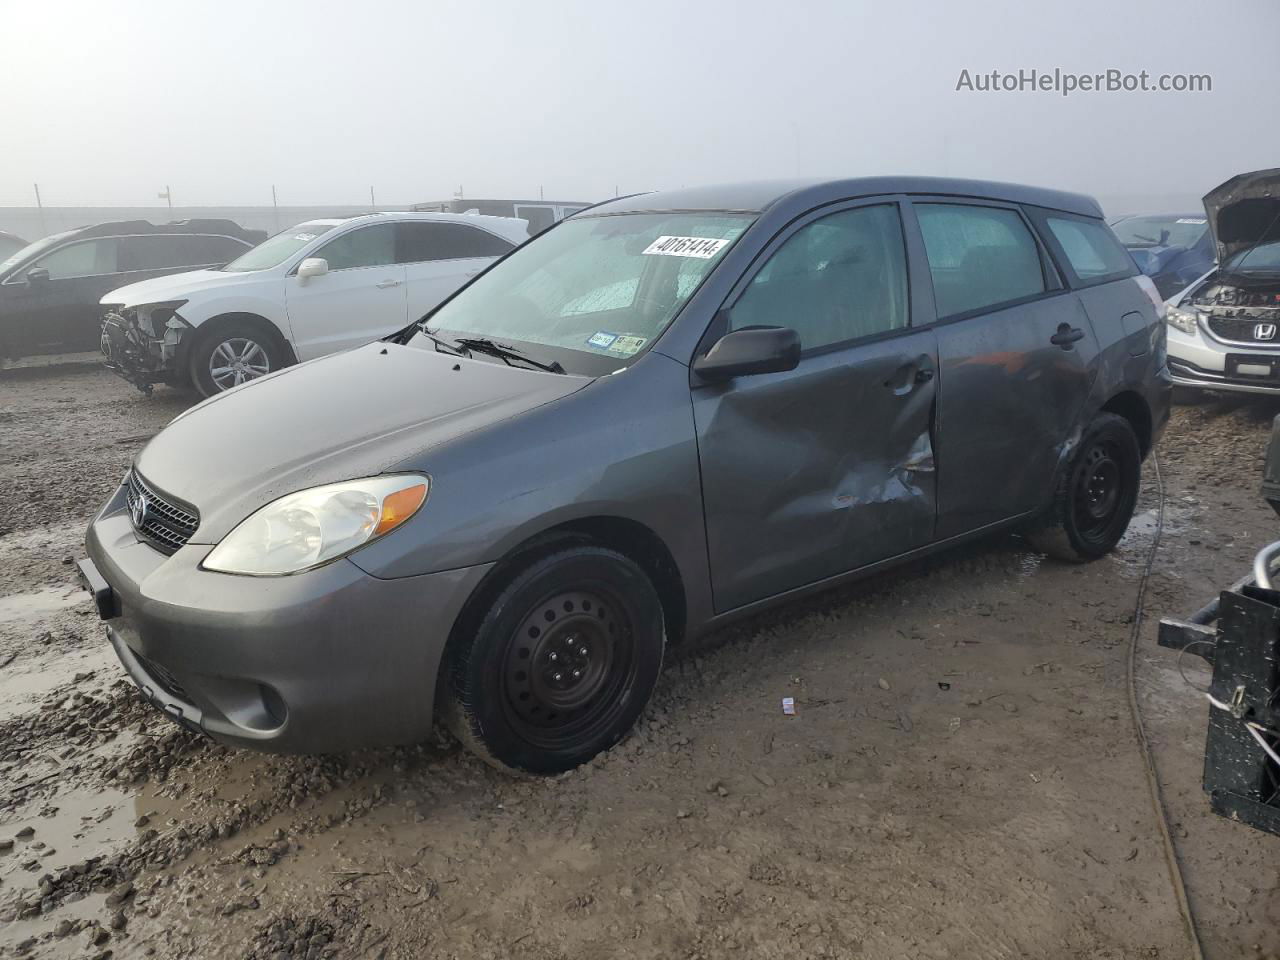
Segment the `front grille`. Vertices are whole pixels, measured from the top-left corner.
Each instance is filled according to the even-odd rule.
[[[1245,343],[1256,343],[1271,346],[1280,347],[1280,314],[1275,317],[1263,320],[1255,318],[1235,318],[1211,316],[1207,318],[1208,327],[1214,335],[1224,340]],[[1259,327],[1270,334],[1269,338],[1257,336]]]
[[[169,694],[185,702],[189,702],[190,698],[184,688],[171,671],[154,661],[135,653],[136,658],[145,671]]]
[[[127,504],[134,529],[137,534],[162,551],[171,554],[187,543],[198,527],[199,519],[198,513],[194,508],[178,504],[173,500],[159,493],[144,481],[135,469],[129,473],[126,485]]]

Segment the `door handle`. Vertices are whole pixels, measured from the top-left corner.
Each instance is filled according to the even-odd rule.
[[[933,380],[935,375],[935,369],[924,367],[917,370],[914,376],[914,384],[921,384],[927,383]]]
[[[401,280],[388,279],[378,282],[375,286],[379,289],[385,289],[395,287],[401,284]]]
[[[1071,327],[1068,323],[1063,323],[1058,326],[1056,333],[1050,337],[1050,343],[1069,351],[1073,344],[1084,338],[1085,334],[1081,328]]]

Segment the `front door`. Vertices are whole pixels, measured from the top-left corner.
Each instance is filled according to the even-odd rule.
[[[63,245],[31,263],[22,275],[3,284],[3,305],[11,352],[14,357],[96,350],[99,342],[101,309],[99,302],[102,296],[124,283],[118,272],[118,240],[114,238],[94,238]],[[24,279],[34,272],[37,279]]]
[[[931,270],[937,307],[940,384],[937,455],[940,472],[938,537],[945,538],[1031,512],[1049,502],[1057,464],[1090,391],[1097,346],[1092,327],[1076,295],[1065,290],[1022,214],[1004,205],[941,203],[914,204]]]
[[[897,203],[871,203],[808,218],[774,242],[765,264],[740,286],[727,315],[726,330],[758,325],[791,327],[799,332],[803,353],[797,369],[695,387],[693,397],[713,592],[718,613],[924,546],[934,537],[935,477],[931,443],[938,353],[933,329],[911,329],[903,230]]]
[[[286,279],[286,300],[295,351],[300,362],[362,345],[406,326],[405,267],[396,262],[395,223],[380,223],[354,229],[335,238],[312,254],[327,261],[328,273],[317,277],[299,278],[295,273]]]

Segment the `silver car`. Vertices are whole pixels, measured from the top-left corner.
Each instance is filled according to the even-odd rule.
[[[1169,365],[1175,384],[1182,388],[1262,394],[1280,394],[1280,168],[1237,175],[1205,195],[1204,202],[1218,257],[1218,266],[1167,303]]]

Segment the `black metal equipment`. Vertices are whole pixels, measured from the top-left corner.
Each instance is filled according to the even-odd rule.
[[[1185,620],[1169,618],[1160,620],[1158,644],[1202,657],[1214,668],[1208,698],[1211,705],[1203,782],[1214,812],[1280,836],[1280,592],[1272,582],[1279,579],[1280,540],[1257,553],[1252,572]],[[1280,416],[1273,423],[1264,476],[1263,495],[1280,515]]]

